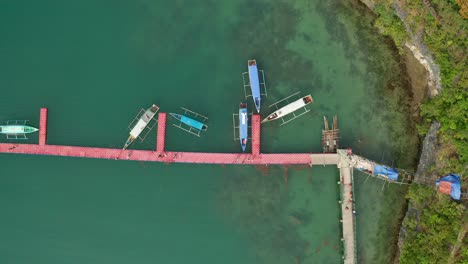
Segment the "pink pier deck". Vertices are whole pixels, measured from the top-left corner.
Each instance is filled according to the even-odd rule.
[[[166,128],[167,114],[165,113],[159,113],[158,118],[158,125],[157,138],[157,142],[156,151],[159,152],[163,152],[165,149],[165,140]]]
[[[40,114],[39,144],[30,144],[0,143],[0,153],[8,153],[76,157],[124,160],[147,161],[171,163],[173,162],[188,163],[221,164],[249,164],[256,165],[260,164],[264,165],[273,164],[285,165],[292,164],[312,164],[312,155],[309,153],[296,153],[260,154],[260,115],[254,115],[252,119],[252,154],[230,153],[213,153],[191,152],[177,152],[165,151],[166,113],[160,113],[158,120],[158,133],[156,151],[140,150],[128,150],[104,148],[83,147],[77,146],[51,145],[46,144],[47,130],[47,116],[48,112],[46,108],[42,108]]]
[[[254,157],[256,157],[260,155],[260,115],[253,115],[252,118],[252,153]]]
[[[40,118],[39,137],[39,145],[44,145],[46,144],[47,132],[47,125],[48,113],[48,109],[46,108],[41,108],[40,111]]]

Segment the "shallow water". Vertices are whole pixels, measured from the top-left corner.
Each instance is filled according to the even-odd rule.
[[[81,1],[70,3],[51,1],[3,2],[0,11],[0,88],[0,119],[29,119],[32,125],[38,125],[39,107],[49,107],[49,144],[121,147],[128,134],[127,126],[140,109],[156,102],[164,112],[180,111],[181,105],[208,116],[209,130],[199,139],[169,125],[167,132],[167,148],[171,150],[239,152],[238,141],[233,141],[232,116],[243,97],[241,72],[246,71],[246,59],[256,58],[260,68],[265,70],[268,94],[262,106],[262,116],[269,113],[268,105],[297,91],[314,96],[311,112],[286,126],[270,123],[262,127],[262,152],[321,152],[320,137],[324,116],[338,115],[342,145],[376,160],[408,166],[412,157],[403,157],[400,141],[408,141],[400,109],[388,102],[399,97],[387,89],[387,82],[398,72],[392,51],[359,15],[338,1],[296,1],[295,6],[281,1],[171,1]],[[2,184],[0,188],[0,203],[4,209],[0,222],[0,261],[7,263],[89,263],[155,263],[338,263],[341,257],[337,175],[335,167],[301,168],[216,166],[180,164],[173,165],[47,157],[0,155]],[[378,234],[380,229],[394,230],[404,191],[394,185],[381,191],[382,182],[357,175],[358,253],[361,261],[385,263],[390,258],[392,239]],[[134,148],[152,149],[156,139],[152,132],[145,142],[136,144]],[[248,99],[250,110],[254,104]]]

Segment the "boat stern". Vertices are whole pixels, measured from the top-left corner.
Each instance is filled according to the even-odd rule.
[[[257,112],[260,113],[261,98],[260,97],[256,97],[255,99],[254,97],[254,101]]]
[[[240,140],[242,151],[245,152],[247,143],[247,139],[245,138],[241,138]]]

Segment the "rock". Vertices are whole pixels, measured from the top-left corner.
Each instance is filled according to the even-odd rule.
[[[431,98],[439,94],[442,88],[441,81],[440,73],[440,69],[438,65],[434,61],[431,54],[424,51],[429,49],[422,47],[423,44],[417,44],[407,42],[405,45],[413,54],[416,59],[420,62],[422,66],[424,66],[429,74],[428,87],[428,93]]]
[[[435,167],[436,163],[436,156],[438,148],[437,133],[440,127],[440,123],[436,122],[433,122],[423,142],[422,150],[419,162],[416,173],[415,172],[414,182],[431,186],[435,185],[435,180],[437,179],[437,175],[430,170]]]

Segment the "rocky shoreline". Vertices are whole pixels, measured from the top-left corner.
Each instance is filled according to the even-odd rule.
[[[438,65],[434,61],[431,54],[423,54],[424,49],[420,48],[422,44],[418,45],[412,43],[406,42],[405,45],[412,53],[415,59],[419,61],[419,62],[427,71],[429,75],[427,82],[428,88],[428,94],[430,98],[432,98],[440,93],[442,88],[441,83],[440,70]]]
[[[406,41],[403,56],[411,56],[419,63],[419,67],[423,67],[425,71],[424,75],[419,71],[415,70],[409,59],[406,59],[406,63],[408,74],[411,80],[411,88],[413,96],[412,101],[412,105],[413,115],[419,116],[419,105],[428,98],[432,98],[438,95],[442,89],[440,71],[440,67],[436,64],[430,51],[422,41],[422,32],[414,32],[405,20],[406,16],[401,7],[399,2],[395,1],[392,6],[396,14],[403,23],[407,32],[411,39]],[[436,161],[438,146],[437,134],[440,127],[440,123],[434,122],[431,126],[422,143],[422,148],[414,180],[415,183],[433,186],[437,176],[430,172]],[[399,263],[399,257],[406,238],[406,231],[401,224],[398,240],[398,252],[395,252],[395,257],[392,263]],[[402,219],[402,223],[408,218],[419,218],[419,212],[409,204],[406,213]],[[375,13],[374,11],[376,4],[375,0],[359,0]]]

